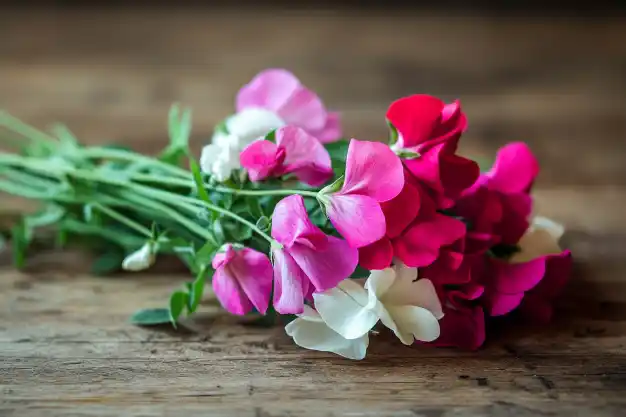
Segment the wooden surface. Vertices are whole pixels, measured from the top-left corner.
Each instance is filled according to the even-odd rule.
[[[392,99],[418,91],[462,100],[471,123],[462,148],[468,153],[488,157],[507,140],[525,140],[532,146],[544,167],[536,191],[538,212],[563,222],[568,230],[564,240],[576,257],[576,272],[556,323],[541,329],[505,329],[476,354],[446,349],[406,348],[384,334],[372,341],[367,361],[357,362],[296,348],[280,328],[269,330],[242,326],[227,318],[211,318],[209,306],[189,326],[195,331],[183,332],[137,328],[125,322],[137,307],[162,306],[171,289],[187,277],[174,271],[106,278],[88,277],[85,255],[43,253],[34,258],[27,272],[14,272],[5,253],[0,264],[0,416],[154,416],[158,415],[293,416],[618,416],[626,405],[626,155],[626,21],[608,18],[583,20],[409,15],[364,14],[356,12],[198,12],[181,10],[147,12],[0,12],[0,107],[38,126],[63,120],[86,143],[120,142],[146,152],[156,152],[166,141],[165,113],[174,100],[194,107],[194,145],[197,150],[217,122],[232,110],[234,93],[259,70],[273,65],[289,68],[324,97],[329,107],[343,110],[346,131],[360,139],[376,139],[385,134],[384,110]],[[2,196],[2,208],[22,204]]]

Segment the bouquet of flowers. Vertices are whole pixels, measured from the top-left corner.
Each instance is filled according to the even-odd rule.
[[[160,254],[173,254],[185,263],[195,278],[171,294],[168,308],[140,310],[131,319],[136,324],[174,323],[197,310],[209,283],[223,308],[234,315],[285,316],[287,334],[303,348],[336,353],[352,360],[365,358],[370,335],[385,326],[405,345],[417,343],[477,350],[485,341],[486,325],[492,317],[510,315],[545,322],[551,318],[553,302],[569,278],[572,254],[558,245],[564,230],[560,224],[533,214],[531,190],[540,167],[525,143],[510,143],[499,150],[492,168],[481,173],[477,162],[456,153],[468,121],[458,101],[449,104],[429,95],[412,95],[393,101],[386,112],[389,139],[378,142],[343,139],[339,114],[328,110],[319,97],[285,69],[267,69],[257,75],[237,93],[235,113],[220,123],[197,161],[190,151],[191,112],[174,104],[169,115],[169,145],[154,158],[119,146],[83,147],[65,126],[55,125],[50,132],[43,132],[1,112],[2,141],[15,148],[15,153],[0,153],[0,191],[39,201],[42,209],[21,218],[6,237],[10,241],[16,267],[22,267],[36,228],[53,229],[57,245],[81,244],[97,251],[94,273],[147,270]]]

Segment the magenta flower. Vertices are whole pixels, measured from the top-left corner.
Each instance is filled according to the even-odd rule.
[[[214,292],[223,307],[232,314],[243,315],[249,312],[253,307],[263,315],[267,311],[272,287],[272,265],[267,255],[249,248],[235,248],[232,244],[227,244],[225,252],[216,254],[213,259],[212,264],[215,271],[212,282]]]
[[[391,200],[401,192],[404,184],[404,176],[402,164],[400,160],[389,147],[381,143],[360,141],[352,139],[349,144],[346,162],[346,170],[342,182],[337,182],[321,190],[318,199],[325,207],[327,216],[336,229],[348,242],[352,247],[359,248],[375,242],[382,238],[386,231],[386,221],[380,203]],[[337,189],[341,183],[341,189]]]
[[[257,140],[246,147],[240,155],[240,161],[242,166],[247,169],[250,179],[255,182],[270,177],[278,177],[292,173],[301,181],[312,186],[320,186],[333,176],[330,156],[322,144],[314,137],[306,133],[303,129],[293,126],[286,126],[275,130],[276,143],[265,140]]]
[[[449,208],[465,189],[471,186],[479,176],[479,167],[475,162],[456,154],[458,142],[467,125],[467,119],[458,101],[448,104],[435,97],[424,95],[413,95],[396,100],[390,105],[386,116],[389,123],[397,130],[399,140],[391,147],[401,154],[412,153],[418,157],[404,159],[403,162],[412,175],[429,188],[438,208]]]
[[[341,138],[341,131],[338,113],[328,112],[321,100],[315,93],[307,88],[289,71],[282,69],[267,69],[258,74],[246,85],[241,88],[236,98],[236,111],[240,112],[250,109],[262,109],[273,113],[273,118],[281,120],[283,125],[294,125],[306,130],[309,134],[317,138],[323,143],[333,142]]]
[[[283,199],[276,205],[272,218],[272,237],[281,244],[283,248],[276,248],[272,250],[274,265],[274,307],[280,314],[299,314],[303,312],[304,300],[310,297],[314,291],[325,291],[333,288],[354,271],[358,262],[358,251],[348,245],[346,241],[335,237],[326,235],[309,220],[302,196],[293,195]]]
[[[539,164],[526,144],[519,142],[513,142],[503,147],[498,151],[494,165],[490,171],[480,176],[478,180],[470,189],[466,190],[456,204],[454,211],[471,222],[474,232],[490,234],[498,241],[504,244],[516,244],[529,227],[529,219],[532,208],[532,199],[529,193],[535,179],[539,172]]]

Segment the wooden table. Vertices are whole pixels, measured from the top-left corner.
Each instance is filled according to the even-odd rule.
[[[343,110],[346,131],[361,139],[376,139],[385,134],[384,109],[393,98],[417,92],[461,99],[471,123],[462,148],[468,153],[489,157],[508,140],[525,140],[532,146],[544,167],[536,188],[538,211],[567,225],[566,246],[574,251],[577,269],[557,322],[546,328],[509,330],[490,339],[483,350],[475,353],[405,347],[383,334],[373,341],[367,360],[358,363],[295,347],[281,328],[268,330],[241,326],[229,319],[198,315],[187,332],[138,328],[126,323],[129,314],[139,307],[162,306],[171,290],[186,278],[175,265],[166,272],[105,278],[89,277],[84,253],[42,253],[33,258],[27,272],[12,271],[5,253],[0,270],[0,416],[133,416],[180,415],[241,416],[587,416],[620,415],[626,404],[626,141],[626,21],[608,18],[591,20],[443,16],[326,11],[266,12],[181,10],[0,12],[0,107],[38,126],[63,120],[86,144],[120,141],[144,152],[155,152],[166,143],[166,111],[173,100],[194,107],[194,148],[198,149],[218,121],[232,111],[234,93],[259,70],[272,66],[288,67],[322,95],[330,107]],[[2,209],[23,204],[2,196]]]

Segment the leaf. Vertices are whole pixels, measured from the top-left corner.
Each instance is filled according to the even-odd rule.
[[[49,204],[45,206],[45,209],[34,214],[25,217],[25,221],[28,228],[34,228],[48,226],[56,223],[60,221],[66,213],[64,208],[56,204]]]
[[[167,245],[169,250],[175,253],[180,260],[189,268],[192,273],[196,274],[198,270],[197,266],[196,257],[196,252],[193,245],[183,239],[178,238],[170,241]]]
[[[189,297],[188,293],[181,291],[176,291],[171,294],[170,299],[169,308],[170,322],[175,326],[178,319],[187,306]]]
[[[91,273],[98,276],[102,276],[111,274],[120,271],[122,263],[125,257],[123,251],[114,249],[108,251],[104,253],[94,260],[91,266]]]
[[[211,265],[214,256],[217,250],[216,246],[210,242],[206,242],[195,254],[195,262],[198,267],[203,267],[207,265]]]
[[[410,160],[419,158],[421,156],[419,153],[407,150],[400,150],[396,151],[396,153],[399,158],[404,159]]]
[[[133,314],[130,318],[130,323],[137,325],[156,325],[163,324],[171,322],[170,314],[170,310],[166,308],[151,308],[149,309],[143,309],[139,310]]]
[[[191,285],[189,292],[188,309],[189,313],[195,312],[202,299],[204,292],[205,285],[208,272],[211,268],[206,268],[201,268],[201,269],[193,283]]]
[[[357,265],[356,269],[355,270],[350,276],[350,278],[365,278],[369,277],[370,273],[370,271],[364,268],[360,265]]]
[[[203,179],[199,164],[197,162],[193,157],[189,156],[189,165],[191,170],[198,195],[204,202],[213,203],[209,195],[205,188]]]
[[[151,227],[151,240],[154,240],[152,241],[157,242],[159,239],[162,233],[161,234],[160,228],[157,222],[152,222]]]
[[[259,199],[251,196],[246,197],[249,213],[251,214],[253,218],[257,219],[263,217],[264,213]]]
[[[223,222],[222,225],[224,232],[225,242],[241,242],[250,239],[253,233],[251,229],[247,226],[241,223],[237,222]]]
[[[20,269],[24,267],[26,259],[26,251],[30,243],[32,235],[23,218],[11,228],[11,237],[13,257],[13,263],[15,268]]]
[[[79,142],[75,136],[65,125],[58,123],[53,125],[51,130],[60,141],[63,147],[69,150],[75,149],[79,146]]]
[[[387,124],[390,130],[388,143],[390,146],[395,144],[398,140],[399,136],[397,129],[387,120]]]
[[[265,216],[259,217],[256,223],[256,226],[263,231],[267,231],[270,229],[271,223],[270,219]]]
[[[224,228],[219,218],[218,220],[214,221],[212,226],[213,232],[218,243],[218,245],[226,242],[226,236]]]

